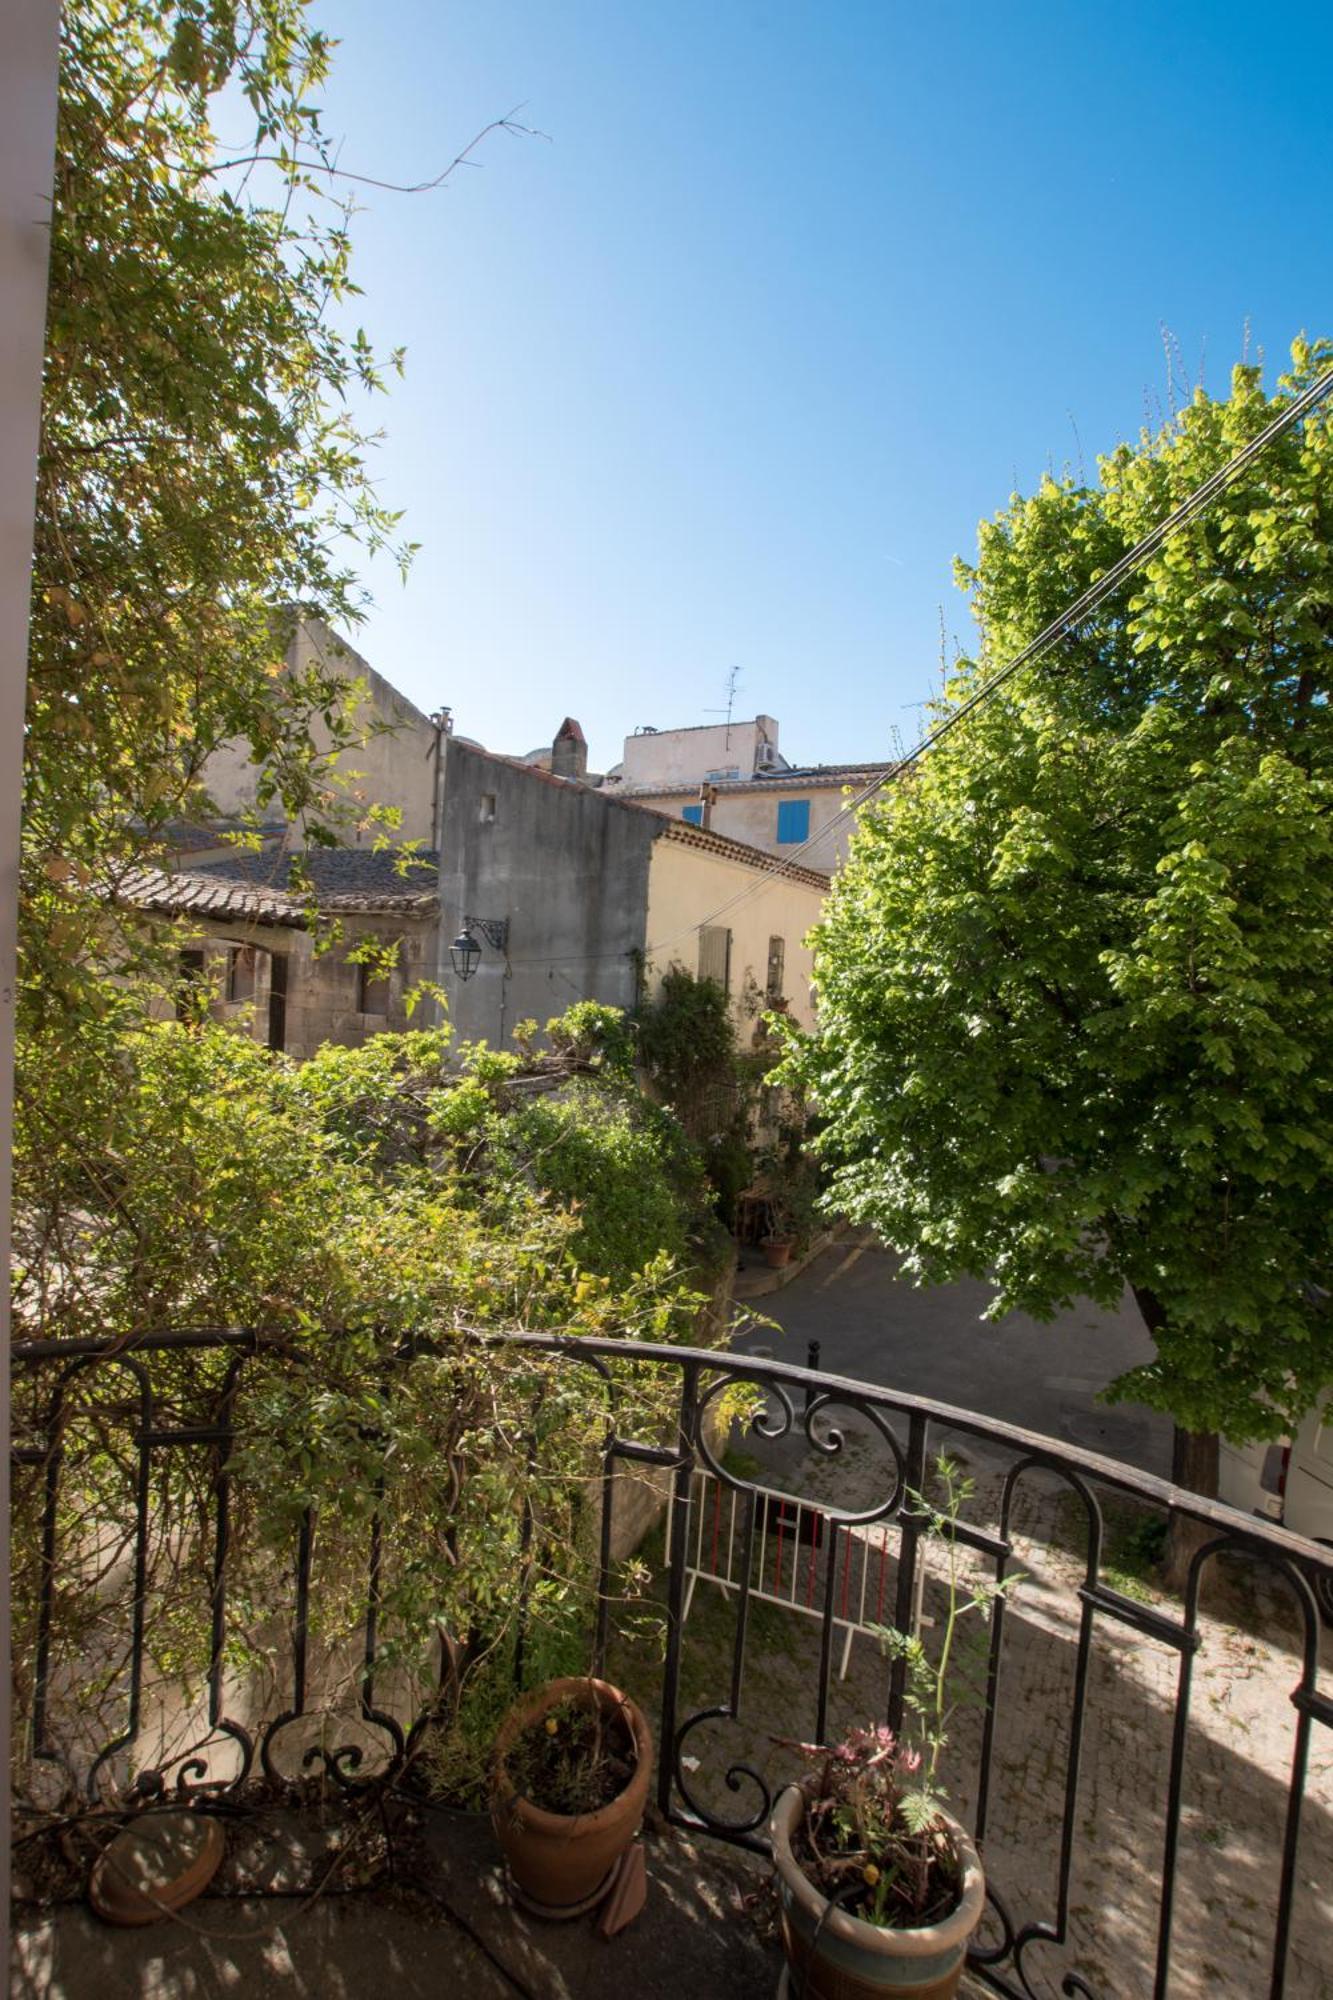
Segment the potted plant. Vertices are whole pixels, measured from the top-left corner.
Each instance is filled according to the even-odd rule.
[[[931,1793],[921,1788],[921,1756],[883,1727],[852,1730],[842,1742],[821,1753],[818,1766],[801,1784],[787,1787],[775,1804],[769,1827],[778,1882],[783,1947],[801,2000],[883,2000],[884,1995],[946,2000],[957,1992],[969,1940],[981,1919],[985,1891],[980,1862],[973,1841]]]
[[[964,1582],[953,1527],[975,1487],[948,1456],[935,1463],[944,1494],[942,1507],[914,1492],[909,1499],[946,1547],[946,1609],[938,1659],[929,1660],[919,1636],[882,1631],[885,1649],[906,1661],[912,1742],[879,1725],[855,1729],[834,1746],[797,1745],[816,1761],[800,1784],[786,1787],[774,1805],[769,1828],[777,1877],[783,1944],[793,1975],[793,2000],[885,2000],[948,2000],[957,1992],[970,1939],[981,1921],[986,1891],[980,1859],[968,1832],[947,1812],[937,1770],[957,1698],[948,1681],[963,1618],[975,1611],[987,1620],[995,1598],[1019,1580]]]
[[[501,1726],[495,1744],[490,1783],[491,1814],[515,1890],[526,1906],[545,1917],[572,1918],[595,1906],[608,1890],[617,1863],[640,1829],[653,1763],[652,1736],[643,1714],[618,1688],[590,1676],[554,1679],[516,1703]]]
[[[782,1268],[788,1263],[794,1251],[806,1249],[812,1239],[816,1224],[817,1180],[811,1163],[784,1150],[773,1149],[764,1158],[761,1182],[768,1207],[769,1233],[760,1242],[766,1261],[772,1268]]]

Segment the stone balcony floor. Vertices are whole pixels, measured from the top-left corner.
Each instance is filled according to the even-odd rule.
[[[210,1894],[143,1930],[112,1929],[79,1902],[48,1909],[21,1905],[16,1913],[12,1994],[19,2000],[259,2000],[458,2000],[678,2000],[773,2000],[781,1972],[781,1952],[762,1936],[746,1899],[765,1882],[765,1871],[712,1841],[699,1845],[672,1828],[650,1826],[643,1835],[650,1883],[647,1905],[634,1924],[610,1942],[597,1937],[592,1916],[563,1926],[538,1922],[515,1907],[508,1896],[488,1824],[480,1817],[425,1813],[400,1886],[308,1893],[324,1872],[320,1832],[299,1814],[273,1815],[260,1830],[243,1821],[230,1828],[229,1844],[251,1842],[247,1873],[276,1887],[289,1880],[303,1885],[278,1895]]]

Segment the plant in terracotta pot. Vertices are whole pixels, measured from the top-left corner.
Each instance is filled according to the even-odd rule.
[[[766,1263],[775,1268],[785,1267],[793,1253],[805,1251],[812,1239],[816,1228],[818,1184],[815,1170],[811,1162],[788,1148],[771,1150],[764,1156],[760,1180],[768,1204],[769,1232],[761,1241]]]
[[[957,1991],[968,1942],[982,1915],[985,1885],[976,1849],[963,1828],[947,1814],[939,1796],[922,1787],[921,1755],[882,1726],[853,1729],[842,1742],[822,1752],[812,1751],[821,1760],[801,1785],[787,1788],[776,1802],[770,1825],[778,1881],[783,1943],[799,2000],[860,2000],[860,1996],[913,1996],[913,2000],[946,2000]]]
[[[653,1760],[652,1736],[642,1712],[619,1689],[589,1675],[556,1679],[523,1698],[510,1712],[497,1735],[491,1773],[491,1816],[516,1891],[526,1906],[545,1917],[572,1918],[595,1906],[610,1886],[617,1863],[634,1838],[643,1818]]]
[[[919,1636],[883,1631],[886,1649],[906,1660],[911,1723],[905,1738],[880,1725],[855,1729],[834,1746],[797,1745],[816,1761],[804,1779],[778,1796],[769,1828],[777,1874],[783,1944],[791,1971],[793,2000],[885,2000],[951,2000],[958,1990],[969,1942],[981,1919],[986,1891],[979,1855],[968,1833],[948,1812],[938,1771],[958,1693],[949,1680],[963,1620],[971,1613],[987,1619],[996,1597],[1018,1580],[965,1582],[952,1529],[973,1487],[951,1460],[936,1462],[945,1500],[938,1507],[918,1493],[910,1497],[946,1547],[946,1609],[938,1658],[930,1661]]]

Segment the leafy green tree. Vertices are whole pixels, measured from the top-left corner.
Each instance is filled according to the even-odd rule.
[[[377,1516],[382,1560],[379,1613],[385,1660],[409,1678],[415,1708],[439,1683],[435,1644],[441,1621],[456,1641],[455,1672],[510,1696],[520,1636],[530,1671],[568,1669],[582,1659],[599,1543],[595,1527],[608,1409],[592,1367],[551,1361],[496,1338],[518,1331],[697,1341],[704,1299],[696,1287],[709,1220],[697,1160],[663,1110],[643,1104],[632,1077],[557,1052],[525,1063],[479,1046],[447,1068],[448,1030],[377,1036],[358,1049],[327,1046],[300,1064],[215,1023],[136,1022],[133,993],[87,1027],[88,1060],[44,1068],[17,1107],[15,1324],[21,1339],[238,1325],[262,1329],[269,1344],[248,1359],[237,1404],[229,1563],[234,1621],[228,1668],[266,1686],[265,1619],[290,1611],[290,1556],[308,1509],[319,1567],[310,1643],[340,1697],[355,1698],[368,1533]],[[133,1454],[124,1451],[124,1401],[139,1379],[108,1357],[79,1377],[64,1438],[54,1674],[101,1741],[123,1713],[124,1545],[137,1505]],[[198,1534],[201,1463],[188,1451],[153,1454],[147,1650],[156,1675],[188,1694],[208,1656],[210,1536]],[[15,1485],[15,1670],[20,1714],[32,1691],[43,1567],[44,1468],[26,1465]],[[162,1410],[205,1428],[214,1419],[228,1358],[200,1349],[139,1358]],[[673,1388],[664,1375],[617,1366],[618,1410],[631,1435],[665,1434]],[[16,1374],[15,1431],[41,1424],[67,1360]],[[553,1025],[552,1040],[583,1051],[616,1026],[581,1009]],[[488,1748],[494,1718],[484,1704],[474,1724]]]
[[[276,606],[301,604],[338,623],[356,619],[362,602],[347,555],[391,542],[396,524],[370,485],[353,399],[382,380],[365,335],[344,330],[352,294],[346,207],[328,195],[327,154],[312,96],[327,72],[331,44],[307,22],[304,0],[70,0],[64,11],[32,621],[21,915],[25,1018],[66,1028],[107,1005],[105,978],[143,948],[138,928],[112,919],[125,871],[155,851],[167,824],[200,806],[199,772],[212,749],[230,738],[250,743],[273,801],[322,825],[340,809],[328,758],[350,738],[350,683],[336,663],[284,675]],[[218,145],[211,110],[226,90],[225,128],[251,130],[237,153]]]
[[[1333,437],[1326,407],[1278,442],[1054,653],[1014,679],[930,753],[911,778],[867,810],[816,937],[820,1034],[790,1060],[830,1120],[824,1138],[837,1206],[899,1247],[918,1282],[990,1276],[996,1316],[1016,1307],[1049,1318],[1082,1293],[1109,1306],[1130,1286],[1154,1339],[1155,1357],[1111,1388],[1170,1413],[1178,1423],[1177,1476],[1206,1491],[1216,1478],[1216,1433],[1259,1439],[1294,1424],[1333,1377],[1333,711]],[[1171,425],[1103,459],[1095,487],[1052,478],[981,527],[977,564],[959,567],[983,636],[980,659],[961,663],[943,699],[947,713],[1257,431],[1328,362],[1330,348],[1299,343],[1276,395],[1266,396],[1256,367],[1237,368],[1226,401],[1199,394]]]

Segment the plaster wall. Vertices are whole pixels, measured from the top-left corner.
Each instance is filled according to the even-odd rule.
[[[735,767],[746,778],[756,769],[760,742],[767,742],[777,751],[779,725],[772,717],[760,716],[752,720],[633,735],[624,739],[621,783],[626,787],[677,782],[696,787],[710,771]]]
[[[440,874],[440,979],[458,1037],[504,1046],[518,1021],[533,1018],[542,1024],[583,997],[630,1009],[637,999],[638,955],[644,945],[650,852],[656,831],[651,815],[625,810],[597,792],[491,756],[452,738],[446,756]],[[484,943],[475,976],[464,982],[454,973],[447,950],[466,916],[509,923],[507,952]]]
[[[814,842],[800,854],[800,865],[831,875],[845,860],[854,823],[854,816],[839,817],[852,787],[803,788],[797,780],[788,785],[776,781],[759,791],[743,790],[728,794],[720,789],[710,813],[711,830],[780,856],[793,854],[793,844],[780,845],[777,840],[778,804],[786,800],[808,800],[810,807],[810,832]],[[698,803],[698,792],[683,790],[678,794],[641,799],[641,803],[672,818],[680,818],[684,806]]]
[[[747,981],[753,981],[762,996],[766,991],[770,938],[781,937],[784,942],[783,991],[794,1019],[805,1029],[813,1027],[812,956],[803,940],[820,916],[822,893],[811,885],[774,876],[765,877],[754,865],[661,837],[654,843],[648,888],[648,937],[644,978],[649,993],[656,991],[670,966],[677,963],[692,973],[699,972],[700,920],[717,911],[716,925],[732,932],[729,991],[738,1019]],[[754,891],[729,911],[721,908],[742,891]]]
[[[359,809],[375,805],[398,807],[402,821],[390,837],[435,845],[438,747],[443,733],[345,641],[320,620],[306,618],[297,624],[286,654],[288,669],[298,673],[317,662],[345,677],[364,682],[367,692],[355,712],[361,741],[332,761],[347,786],[347,796]],[[253,806],[262,767],[253,761],[248,743],[237,740],[220,747],[203,767],[202,779],[221,815],[235,817]],[[383,828],[349,823],[340,832],[340,845],[371,845]],[[313,734],[321,748],[328,749],[329,735],[317,721]],[[288,844],[302,845],[299,837]]]

